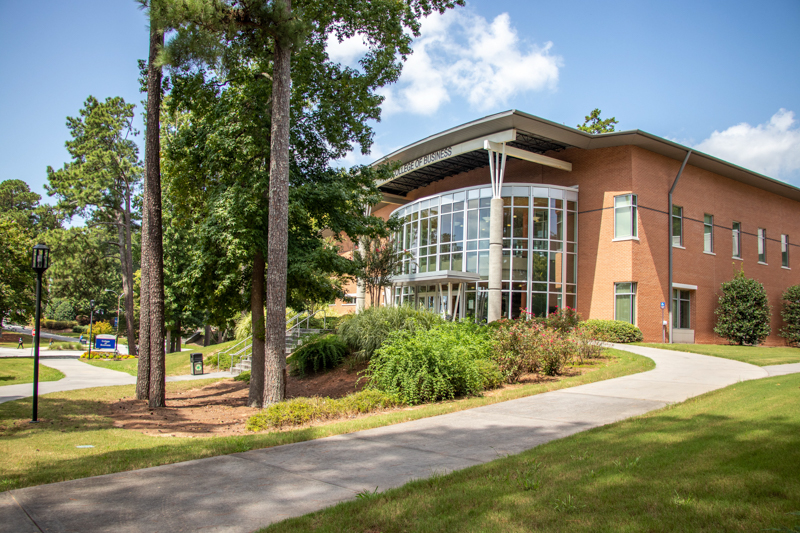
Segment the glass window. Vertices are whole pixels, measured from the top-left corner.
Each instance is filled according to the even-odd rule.
[[[732,222],[732,257],[737,258],[741,258],[741,224],[738,222]]]
[[[615,319],[635,324],[636,314],[636,283],[630,282],[615,283]]]
[[[704,217],[704,252],[713,253],[714,249],[713,232],[713,215],[705,214]]]
[[[683,246],[682,231],[682,207],[673,206],[672,215],[672,246]]]
[[[673,324],[675,328],[684,329],[691,329],[690,316],[690,291],[686,290],[673,289]]]
[[[789,236],[784,233],[781,237],[781,244],[782,266],[788,268],[789,268]]]
[[[618,196],[614,197],[615,217],[615,231],[614,238],[637,237],[637,217],[636,212],[637,200],[637,196],[633,194]]]
[[[762,228],[758,228],[757,232],[758,242],[758,261],[762,263],[767,263],[766,252],[766,240],[767,242],[766,233],[766,229]]]

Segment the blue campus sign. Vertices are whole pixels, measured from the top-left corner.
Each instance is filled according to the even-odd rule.
[[[98,335],[95,340],[95,349],[100,350],[107,350],[112,351],[116,349],[116,340],[114,336],[110,335]]]

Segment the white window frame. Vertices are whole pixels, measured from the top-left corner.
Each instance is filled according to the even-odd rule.
[[[742,255],[741,222],[732,221],[732,245],[735,249],[732,250],[732,257],[736,259],[742,259]]]
[[[614,282],[614,320],[619,320],[617,317],[617,306],[618,298],[628,296],[630,297],[630,301],[631,315],[630,320],[623,320],[636,326],[636,319],[637,309],[636,304],[637,286],[637,282]],[[616,288],[620,285],[630,285],[630,292],[619,293]]]
[[[672,297],[673,309],[672,315],[673,319],[673,329],[692,329],[691,322],[691,297],[692,291],[685,289],[678,288],[673,285],[673,293]],[[688,328],[681,328],[677,325],[680,323],[679,317],[681,316],[680,309],[680,301],[685,301],[689,303],[689,307]],[[685,298],[681,297],[685,295]]]
[[[763,264],[767,264],[767,260],[766,249],[767,245],[766,228],[758,228],[757,232],[758,258],[758,262]]]
[[[781,234],[781,257],[782,267],[789,269],[790,267],[789,241],[789,236],[786,234]]]
[[[347,293],[342,300],[342,305],[345,306],[355,306],[357,303],[357,294],[355,293]],[[353,300],[350,302],[348,302],[348,299]]]
[[[683,209],[681,206],[677,206],[673,205],[673,211],[671,215],[671,221],[673,230],[672,241],[672,247],[678,247],[683,248]],[[678,224],[678,231],[676,235],[675,228],[675,222],[677,218]],[[675,214],[676,210],[679,211],[677,215]]]
[[[714,254],[714,236],[713,215],[708,214],[704,214],[704,235],[703,233],[704,251],[705,253]],[[706,241],[706,235],[710,236]]]
[[[631,193],[629,194],[614,196],[614,240],[621,240],[638,239],[637,195]],[[629,210],[631,221],[631,225],[627,234],[623,235],[617,235],[617,212],[624,210]],[[618,205],[618,199],[628,199],[628,203],[624,205]]]

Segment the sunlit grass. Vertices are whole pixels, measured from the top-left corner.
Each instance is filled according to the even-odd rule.
[[[186,375],[191,373],[190,356],[191,353],[203,353],[204,357],[208,354],[212,354],[222,350],[234,344],[236,340],[224,343],[200,348],[189,351],[166,354],[165,362],[166,366],[166,375],[170,376],[179,375]],[[138,369],[138,359],[125,359],[117,361],[92,360],[84,361],[94,366],[125,372],[136,377]],[[203,369],[206,373],[216,371],[216,368],[211,367],[207,367]]]
[[[0,386],[12,385],[29,383],[33,383],[33,372],[34,364],[32,358],[2,358],[0,361]],[[55,381],[64,378],[64,374],[57,370],[43,365],[40,360],[38,380],[41,382],[48,381]]]
[[[444,476],[440,475],[273,525],[263,532],[302,532],[379,531],[385,533],[412,531],[439,532],[512,532],[545,531],[563,532],[800,531],[800,506],[800,410],[798,406],[799,374],[740,383],[649,414],[561,439],[519,454]]]

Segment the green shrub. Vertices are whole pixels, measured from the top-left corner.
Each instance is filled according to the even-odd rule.
[[[780,335],[785,338],[788,345],[800,346],[800,285],[795,285],[787,289],[782,295],[782,308],[781,315],[786,325],[781,330]]]
[[[592,319],[582,323],[583,328],[590,337],[599,341],[621,343],[640,342],[644,339],[640,329],[632,324],[624,321]]]
[[[397,406],[399,403],[396,397],[374,390],[366,390],[337,399],[313,397],[309,398],[301,397],[270,405],[259,413],[249,418],[245,427],[250,431],[261,431],[271,428],[277,428],[366,413]]]
[[[298,376],[304,376],[308,374],[317,373],[335,368],[341,364],[347,352],[347,347],[341,339],[336,334],[322,334],[308,337],[291,356],[288,361],[292,374]]]
[[[572,331],[578,324],[581,320],[580,314],[575,309],[568,307],[564,307],[548,315],[545,322],[548,327],[556,330],[563,334]]]
[[[505,380],[509,382],[516,381],[521,374],[540,372],[549,375],[559,374],[578,349],[571,341],[571,337],[566,337],[559,330],[551,328],[538,321],[528,321],[524,320],[510,321],[502,327],[495,330],[494,335],[497,342],[497,349],[493,355]]]
[[[435,313],[425,310],[414,309],[409,306],[397,306],[395,307],[371,307],[359,313],[343,317],[337,331],[340,337],[354,353],[357,359],[364,360],[370,360],[375,352],[392,332],[405,331],[427,330],[436,325],[444,323],[443,319]]]
[[[75,333],[84,333],[86,332],[84,327],[83,326],[75,325],[76,326],[72,326],[72,332]]]
[[[61,320],[41,319],[40,323],[42,328],[46,329],[59,330],[63,330],[72,328],[78,324],[74,321],[70,320]]]
[[[251,371],[244,371],[238,375],[233,378],[235,381],[239,381],[248,382],[249,384],[251,373]]]
[[[504,382],[504,377],[497,363],[488,359],[478,359],[474,361],[481,380],[483,390],[493,389],[499,387]]]
[[[717,323],[714,329],[715,333],[735,344],[742,345],[756,345],[763,341],[770,333],[770,321],[771,311],[766,292],[762,284],[756,280],[745,277],[743,270],[739,270],[731,281],[723,282],[721,286],[721,293],[715,313],[717,317]]]
[[[398,397],[401,402],[411,405],[453,398],[458,396],[479,394],[484,388],[485,379],[478,367],[477,360],[490,358],[494,343],[487,329],[468,322],[459,323],[445,322],[430,329],[402,330],[392,333],[386,341],[376,352],[365,372],[368,386]]]

